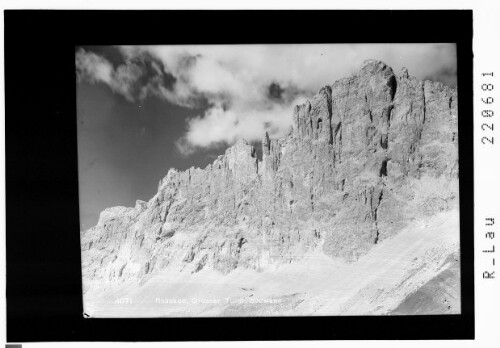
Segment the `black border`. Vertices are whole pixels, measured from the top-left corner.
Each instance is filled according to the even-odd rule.
[[[354,339],[471,339],[474,335],[473,221],[472,10],[419,11],[103,11],[5,10],[6,160],[7,337],[10,342],[56,341],[149,341]],[[184,319],[84,319],[82,313],[78,195],[75,72],[74,61],[75,45],[141,44],[335,43],[457,42],[458,59],[461,259],[462,314],[445,316],[321,317]]]

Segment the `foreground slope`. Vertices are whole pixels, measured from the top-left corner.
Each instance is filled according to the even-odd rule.
[[[287,299],[289,306],[270,304],[275,314],[340,314],[387,313],[437,275],[449,255],[458,252],[458,168],[457,91],[439,83],[417,81],[404,69],[398,76],[384,63],[372,60],[366,62],[358,73],[321,89],[312,99],[294,109],[293,125],[284,137],[271,140],[266,133],[262,142],[263,158],[259,162],[255,149],[242,140],[204,169],[194,168],[181,172],[171,169],[159,184],[158,193],[148,202],[138,201],[134,208],[114,207],[102,212],[97,225],[82,233],[82,260],[84,283],[84,300],[87,313],[96,316],[137,315],[153,300],[153,310],[143,312],[153,316],[166,315],[258,315],[255,305],[244,303],[245,308],[217,304],[206,312],[183,303],[176,309],[155,303],[157,297],[214,295],[253,297],[258,287],[261,295]],[[112,304],[117,296],[133,296],[134,305],[115,310]],[[441,227],[419,228],[426,221],[433,221]],[[340,288],[325,278],[345,283]],[[255,279],[255,284],[243,286],[247,279]],[[371,299],[379,305],[375,306],[364,303]],[[344,281],[348,272],[353,274],[350,281]],[[410,260],[418,259],[414,270]]]

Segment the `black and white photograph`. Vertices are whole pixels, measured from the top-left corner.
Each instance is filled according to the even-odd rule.
[[[129,346],[237,342],[246,348],[260,342],[285,347],[304,344],[349,346],[398,347],[402,341],[458,348],[498,342],[498,270],[498,213],[497,154],[498,53],[483,49],[493,42],[496,11],[475,4],[463,9],[414,4],[414,8],[313,5],[275,9],[272,0],[263,7],[236,5],[175,5],[119,4],[117,8],[87,2],[80,8],[35,10],[12,5],[3,12],[4,46],[0,75],[5,74],[5,209],[5,263],[5,299],[6,325],[0,325],[0,341],[4,330],[6,345]]]
[[[76,48],[79,183],[84,313],[89,317],[189,317],[461,314],[460,289],[458,122],[455,44],[259,44],[255,45],[156,46],[101,46]]]

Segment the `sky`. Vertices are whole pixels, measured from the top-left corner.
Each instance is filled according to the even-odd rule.
[[[450,86],[456,86],[456,49],[454,44],[289,44],[283,45],[143,46],[84,46],[75,48],[77,101],[78,142],[81,228],[86,229],[96,225],[101,210],[114,206],[134,206],[137,199],[148,201],[156,192],[159,180],[172,168],[184,170],[194,166],[203,168],[238,140],[242,138],[252,142],[260,152],[260,142],[267,130],[272,139],[281,136],[291,125],[293,107],[311,97],[322,87],[358,71],[365,59],[379,59],[392,67],[396,74],[404,67],[416,78],[439,81]]]

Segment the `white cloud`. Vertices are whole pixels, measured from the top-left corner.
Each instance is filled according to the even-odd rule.
[[[183,154],[189,153],[197,147],[209,147],[217,144],[224,143],[231,144],[242,138],[249,140],[261,140],[266,131],[273,137],[278,137],[284,134],[290,127],[292,120],[292,113],[289,105],[296,105],[304,102],[306,98],[298,98],[289,104],[274,104],[267,108],[256,108],[254,109],[237,107],[225,110],[219,105],[208,109],[204,115],[191,119],[188,124],[189,131],[178,143]]]
[[[456,63],[455,44],[380,44],[304,45],[294,44],[290,45],[224,45],[202,46],[123,46],[119,48],[125,58],[126,63],[115,69],[103,58],[89,52],[81,51],[77,53],[77,68],[92,81],[107,83],[115,91],[133,100],[134,85],[144,73],[135,61],[148,59],[152,62],[153,82],[146,82],[137,98],[143,98],[150,93],[176,104],[188,107],[197,106],[200,100],[208,101],[209,107],[204,114],[188,121],[188,130],[178,143],[182,152],[187,154],[199,147],[208,147],[222,143],[232,144],[242,137],[251,141],[261,139],[267,129],[276,135],[284,133],[291,124],[292,110],[299,97],[309,97],[322,87],[358,70],[365,59],[378,59],[384,61],[397,72],[404,66],[408,68],[411,74],[419,78],[435,78],[451,84],[456,81]],[[269,95],[269,87],[272,83],[279,85],[281,94],[272,99]],[[173,76],[175,82],[169,87],[163,83],[162,74]],[[160,61],[163,69],[161,73]]]
[[[104,58],[93,53],[80,49],[76,55],[76,68],[79,80],[86,79],[92,83],[103,82],[109,85],[113,91],[123,95],[130,101],[134,101],[133,89],[138,80],[144,73],[142,69],[137,65],[131,64],[120,65],[117,69],[114,69],[111,63]]]
[[[93,82],[104,82],[110,84],[112,80],[113,67],[107,60],[93,53],[80,49],[76,55],[76,67],[78,74],[78,79],[86,78]]]

